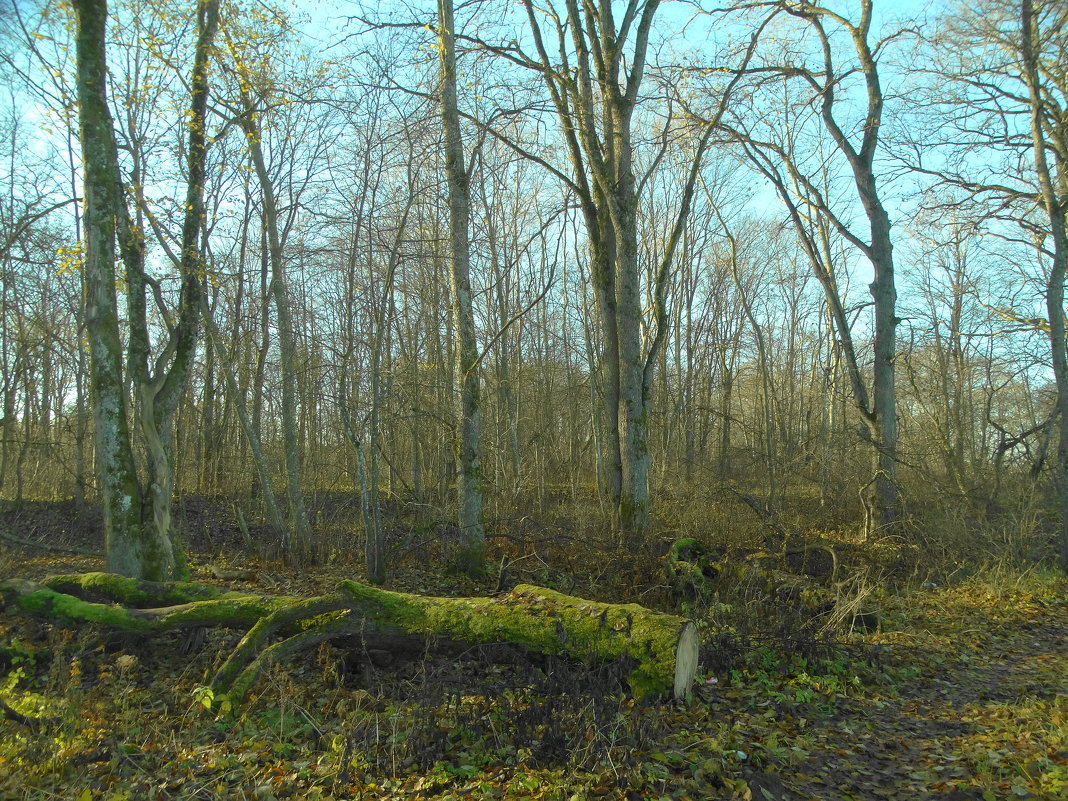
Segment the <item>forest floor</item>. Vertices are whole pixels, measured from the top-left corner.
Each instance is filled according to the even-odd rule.
[[[1063,799],[1068,797],[1068,581],[1046,571],[986,572],[946,584],[869,590],[864,605],[880,621],[876,631],[814,634],[747,631],[724,622],[739,611],[721,603],[689,608],[706,631],[705,661],[689,703],[636,703],[620,690],[617,674],[549,658],[502,658],[499,650],[476,648],[459,655],[424,654],[383,668],[331,645],[269,670],[240,711],[222,715],[204,686],[240,634],[209,630],[203,642],[181,633],[143,639],[90,629],[71,631],[11,613],[0,614],[0,645],[9,650],[0,671],[0,699],[22,714],[42,718],[38,727],[0,718],[0,800],[145,801],[179,799],[551,799],[561,801],[592,799],[791,799]],[[192,557],[194,579],[213,582],[220,566],[242,575],[230,585],[289,594],[315,594],[363,571],[342,560],[297,575],[278,564],[219,552]],[[101,569],[97,558],[14,550],[0,543],[0,579]],[[416,560],[397,569],[391,587],[434,594],[488,594],[494,587],[450,578]],[[563,575],[540,561],[544,583],[564,584]]]

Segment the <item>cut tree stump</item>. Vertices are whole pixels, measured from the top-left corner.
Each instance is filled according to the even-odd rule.
[[[698,668],[699,637],[692,621],[637,605],[594,602],[532,585],[520,585],[502,596],[457,598],[424,596],[390,591],[352,581],[342,581],[334,593],[309,598],[231,591],[211,585],[188,582],[144,582],[100,572],[52,577],[38,584],[18,579],[0,582],[0,592],[7,606],[66,624],[93,623],[142,635],[205,626],[245,629],[246,633],[215,676],[211,688],[236,703],[248,693],[264,666],[328,640],[355,635],[368,639],[407,636],[479,644],[510,643],[535,653],[565,655],[590,663],[620,661],[628,665],[627,682],[636,698],[669,694],[678,700],[688,696]]]

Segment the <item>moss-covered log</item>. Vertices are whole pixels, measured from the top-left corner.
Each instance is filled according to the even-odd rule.
[[[636,663],[627,680],[636,696],[672,693],[677,699],[686,696],[696,674],[699,642],[694,624],[682,618],[652,611],[636,604],[621,605],[594,602],[531,585],[519,585],[506,595],[488,598],[439,598],[391,592],[347,580],[340,585],[340,592],[352,598],[354,608],[372,625],[399,629],[410,634],[443,636],[471,643],[509,642],[539,653],[565,654],[587,661],[609,661],[628,656]]]
[[[184,581],[159,582],[143,580],[101,572],[51,576],[42,582],[43,586],[60,593],[71,594],[84,600],[118,604],[142,608],[167,606],[205,600],[214,600],[234,593],[214,585]]]
[[[186,582],[147,583],[103,573],[55,577],[39,584],[16,580],[0,581],[0,591],[8,605],[69,624],[87,622],[136,633],[148,634],[197,626],[218,626],[249,630],[213,680],[213,688],[236,701],[245,695],[264,665],[326,640],[361,632],[366,635],[402,634],[478,644],[513,643],[533,652],[566,655],[589,662],[630,660],[628,682],[636,697],[670,694],[681,699],[689,692],[697,669],[699,642],[694,624],[682,618],[655,612],[635,604],[610,604],[590,601],[523,584],[498,597],[444,598],[393,592],[350,581],[342,582],[335,593],[310,599],[225,591],[221,588]]]

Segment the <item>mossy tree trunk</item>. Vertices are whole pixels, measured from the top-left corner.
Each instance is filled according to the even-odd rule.
[[[118,203],[124,202],[117,176],[117,149],[106,93],[107,68],[105,54],[106,4],[89,0],[80,0],[74,4],[78,17],[77,52],[79,119],[84,175],[86,255],[83,274],[86,321],[90,358],[90,393],[93,415],[98,488],[101,495],[109,569],[119,573],[141,575],[146,549],[155,555],[161,550],[159,541],[140,542],[147,538],[141,528],[141,491],[131,444],[123,376],[115,266],[116,214]]]
[[[15,579],[0,583],[0,591],[7,605],[68,624],[93,623],[143,635],[208,625],[248,630],[214,678],[213,689],[236,703],[249,691],[264,665],[330,639],[358,634],[368,639],[405,637],[477,644],[510,643],[536,653],[565,655],[592,663],[621,661],[628,666],[627,682],[636,697],[670,695],[677,699],[687,696],[697,671],[699,639],[692,621],[632,604],[612,604],[590,601],[530,585],[521,585],[505,595],[495,597],[441,598],[394,592],[352,581],[342,581],[334,593],[309,599],[227,591],[223,588],[189,582],[147,582],[101,573],[51,577],[41,584]]]
[[[77,0],[74,5],[78,24],[76,44],[80,138],[84,171],[86,254],[83,274],[86,324],[90,355],[90,389],[95,430],[98,485],[104,513],[106,562],[109,569],[123,575],[152,579],[174,578],[183,571],[184,560],[172,537],[170,512],[174,481],[172,445],[174,412],[188,381],[198,338],[203,275],[199,247],[204,215],[203,194],[207,140],[205,125],[211,45],[218,22],[219,0],[201,0],[198,4],[198,32],[191,84],[191,105],[188,115],[187,188],[180,254],[173,256],[182,278],[179,307],[170,337],[153,360],[146,297],[149,280],[145,270],[143,230],[130,213],[120,171],[116,138],[107,95],[106,45],[107,5],[103,0]],[[125,321],[128,331],[125,359],[117,292],[116,245],[122,257],[126,290]],[[139,475],[137,447],[143,452],[146,475]],[[136,426],[130,426],[130,410],[135,411]]]

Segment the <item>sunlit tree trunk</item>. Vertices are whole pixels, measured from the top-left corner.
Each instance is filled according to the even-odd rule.
[[[1032,150],[1040,202],[1049,219],[1052,248],[1046,294],[1051,359],[1056,385],[1056,410],[1059,428],[1055,472],[1061,518],[1059,549],[1062,568],[1068,573],[1068,351],[1066,347],[1065,312],[1065,274],[1068,269],[1068,124],[1065,120],[1065,107],[1057,108],[1052,94],[1043,86],[1039,68],[1040,34],[1038,19],[1032,0],[1020,0],[1020,49],[1023,77],[1028,90]],[[1062,79],[1068,72],[1062,61],[1060,67]],[[1049,155],[1054,154],[1055,164],[1051,167]],[[1068,31],[1056,30],[1063,38]],[[1058,19],[1067,21],[1062,12]]]
[[[483,478],[479,451],[481,415],[479,356],[474,321],[470,275],[470,254],[469,233],[470,195],[469,178],[461,135],[457,98],[455,35],[452,0],[439,0],[438,32],[441,82],[441,109],[445,143],[445,160],[448,185],[450,228],[450,269],[453,313],[456,337],[455,354],[455,388],[457,409],[458,513],[462,544],[457,566],[469,575],[479,575],[485,572],[485,537],[483,519]]]

